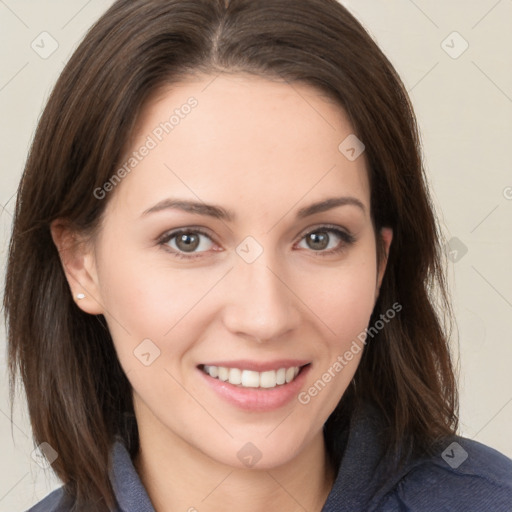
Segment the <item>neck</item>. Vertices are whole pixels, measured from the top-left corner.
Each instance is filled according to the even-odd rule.
[[[134,464],[152,502],[156,512],[187,511],[213,512],[235,510],[247,512],[270,512],[297,509],[320,512],[334,483],[335,473],[328,460],[322,431],[294,458],[281,466],[269,469],[239,469],[215,461],[168,431],[164,437],[160,428],[155,432],[150,425],[139,425],[140,446]]]

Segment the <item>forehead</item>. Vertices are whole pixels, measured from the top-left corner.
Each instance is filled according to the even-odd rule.
[[[139,158],[115,193],[139,211],[168,195],[218,202],[235,211],[241,206],[254,209],[284,207],[302,201],[304,205],[327,195],[355,194],[369,207],[369,187],[364,153],[352,162],[339,150],[340,143],[354,132],[343,108],[318,89],[303,83],[288,83],[245,74],[193,75],[182,82],[161,89],[145,106],[140,115],[124,159],[125,163],[144,147],[150,147],[143,158]]]

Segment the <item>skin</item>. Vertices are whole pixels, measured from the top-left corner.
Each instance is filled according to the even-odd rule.
[[[337,147],[353,130],[342,108],[308,85],[279,82],[242,74],[195,77],[158,93],[141,114],[127,155],[144,144],[148,135],[192,95],[199,103],[110,193],[102,224],[92,240],[83,240],[58,220],[51,227],[73,295],[87,295],[76,303],[87,313],[105,315],[121,365],[131,383],[141,443],[135,464],[157,512],[184,510],[216,511],[220,510],[273,511],[301,509],[320,512],[336,476],[327,462],[322,427],[350,383],[360,361],[361,351],[305,406],[296,399],[274,411],[245,411],[223,400],[198,377],[197,365],[208,361],[244,359],[262,361],[296,357],[312,362],[303,390],[312,386],[368,325],[385,269],[385,260],[377,265],[375,232],[370,216],[370,191],[364,154],[350,162]],[[150,207],[171,196],[219,205],[236,213],[237,219],[231,222],[170,209],[143,215]],[[212,238],[201,235],[196,259],[186,260],[172,254],[187,249],[174,238],[165,245],[157,240],[172,229],[202,227]],[[295,212],[311,203],[337,196],[352,196],[365,206],[344,205],[297,221]],[[334,225],[357,238],[350,245],[328,230],[329,246],[319,249],[304,236],[309,233],[325,233],[324,224]],[[235,250],[247,236],[252,236],[264,251],[253,263],[247,263]],[[161,354],[147,367],[133,353],[143,339],[151,339]],[[236,455],[249,440],[262,454],[256,465],[248,469]],[[393,234],[387,227],[380,232],[388,253]],[[342,251],[321,256],[337,246]]]

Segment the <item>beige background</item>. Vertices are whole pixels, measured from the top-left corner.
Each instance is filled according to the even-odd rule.
[[[396,67],[410,92],[420,124],[427,168],[436,204],[447,240],[451,240],[450,280],[460,339],[461,433],[512,456],[510,429],[512,422],[512,272],[512,54],[512,0],[447,1],[443,0],[354,0],[344,3],[366,27]],[[7,243],[12,219],[15,192],[38,118],[56,78],[87,29],[111,4],[111,0],[0,0],[0,105],[2,122],[0,128],[0,265],[3,285]],[[0,328],[1,355],[0,432],[1,453],[0,480],[0,511],[23,511],[60,484],[48,470],[44,471],[32,459],[31,431],[22,400],[18,401],[11,425],[7,390],[4,324]],[[50,35],[59,46],[53,54],[44,59],[30,47],[45,38],[44,52],[52,49]]]

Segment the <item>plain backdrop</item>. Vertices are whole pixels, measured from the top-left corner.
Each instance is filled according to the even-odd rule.
[[[396,68],[410,93],[420,126],[427,172],[433,196],[447,244],[450,285],[458,327],[453,338],[453,351],[460,359],[461,434],[491,446],[512,457],[512,374],[510,367],[512,360],[512,102],[512,0],[447,0],[352,0],[344,3],[364,25]],[[50,92],[63,66],[90,26],[111,4],[112,0],[0,0],[0,157],[0,266],[2,291],[7,248],[17,187],[37,122]],[[1,355],[0,430],[0,511],[24,511],[60,484],[49,469],[44,470],[30,457],[34,448],[30,425],[22,397],[17,401],[12,424],[8,399],[4,318],[0,330]]]

